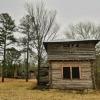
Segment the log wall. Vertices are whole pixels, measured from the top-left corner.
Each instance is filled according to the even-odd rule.
[[[68,45],[67,43],[65,44],[61,43],[59,44],[55,43],[53,44],[49,44],[47,48],[48,58],[48,60],[74,60],[72,59],[76,60],[74,59],[78,60],[77,59],[81,60],[94,59],[95,59],[95,44],[91,43],[85,43],[87,44],[83,43],[81,43],[77,46],[79,47],[73,46],[77,44],[75,42],[72,47],[72,44],[69,44],[68,48],[66,45]]]
[[[83,62],[79,61],[74,62],[72,61],[66,61],[68,62],[64,61],[53,61],[52,63],[51,61],[52,71],[52,77],[51,75],[52,79],[52,88],[56,88],[67,89],[80,89],[89,88],[93,88],[91,74],[91,66],[90,62],[86,61],[81,61]],[[69,80],[63,79],[63,67],[79,67],[80,73],[80,79],[71,79]]]
[[[50,81],[52,88],[71,89],[78,89],[93,88],[93,81],[91,71],[92,73],[91,69],[91,65],[90,61],[94,61],[96,57],[95,56],[95,46],[97,42],[90,42],[92,41],[88,42],[89,41],[85,42],[60,42],[56,43],[58,42],[51,43],[53,42],[45,44],[45,47],[48,55],[48,59],[50,62],[50,67],[51,65],[49,72],[51,74],[49,74],[51,78],[50,77]],[[80,75],[80,79],[73,79],[67,80],[63,79],[63,67],[79,67]]]

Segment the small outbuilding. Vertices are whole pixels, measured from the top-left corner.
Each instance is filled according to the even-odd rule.
[[[54,41],[44,42],[44,46],[46,50],[48,56],[48,60],[50,65],[48,69],[48,78],[49,84],[51,88],[66,89],[92,89],[96,87],[95,84],[95,74],[94,76],[95,67],[94,65],[96,57],[95,54],[95,47],[99,40],[56,40],[58,41]]]

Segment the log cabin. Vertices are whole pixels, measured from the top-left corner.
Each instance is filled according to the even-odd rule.
[[[52,41],[44,42],[44,46],[46,50],[48,58],[49,65],[50,65],[48,69],[48,81],[51,88],[64,89],[94,89],[96,87],[95,82],[95,67],[94,65],[96,57],[95,54],[95,47],[99,40],[59,40],[61,41],[57,40],[56,41]]]

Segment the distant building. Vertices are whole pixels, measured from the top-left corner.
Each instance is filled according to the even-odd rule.
[[[95,84],[94,67],[95,69],[94,63],[96,58],[95,53],[95,45],[100,41],[98,40],[71,40],[63,41],[59,40],[61,41],[54,41],[44,42],[44,45],[47,52],[48,58],[48,60],[50,65],[48,69],[48,78],[49,76],[48,82],[51,88],[68,89],[90,89],[95,88]]]

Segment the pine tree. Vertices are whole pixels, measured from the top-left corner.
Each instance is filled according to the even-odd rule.
[[[23,52],[25,53],[26,51],[27,56],[25,61],[26,69],[26,82],[28,82],[28,79],[29,75],[28,77],[29,67],[29,56],[32,52],[32,46],[31,48],[32,38],[32,32],[30,30],[30,17],[27,15],[25,16],[21,19],[19,28],[20,32],[25,36],[22,38],[21,37],[20,44],[21,44],[23,48]],[[30,52],[31,52],[31,53],[30,54]],[[33,52],[33,54],[34,54],[34,53]]]
[[[2,63],[3,61],[2,70],[2,82],[4,82],[4,75],[6,64],[6,51],[8,46],[17,41],[16,40],[14,37],[14,34],[13,34],[15,30],[15,25],[14,20],[12,20],[11,16],[7,13],[3,13],[1,14],[0,15],[0,44],[1,44],[0,48],[2,49],[3,53],[3,59]]]

